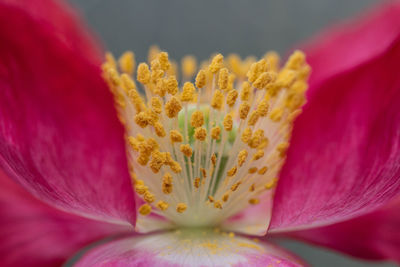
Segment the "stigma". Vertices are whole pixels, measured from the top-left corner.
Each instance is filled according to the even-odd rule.
[[[178,226],[193,227],[213,227],[255,205],[259,205],[262,199],[271,198],[278,181],[280,169],[284,163],[294,120],[300,113],[305,101],[305,93],[308,87],[307,81],[310,71],[302,51],[295,51],[282,66],[279,57],[275,52],[269,52],[257,61],[253,56],[243,60],[233,53],[225,59],[221,54],[217,54],[197,66],[196,59],[191,56],[184,57],[180,72],[176,62],[169,59],[168,53],[152,48],[147,62],[140,63],[137,68],[133,52],[126,52],[117,60],[107,52],[105,62],[102,66],[103,76],[113,94],[118,116],[125,129],[126,148],[133,188],[139,200],[138,216],[155,215]]]

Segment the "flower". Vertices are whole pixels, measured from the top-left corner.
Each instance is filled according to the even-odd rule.
[[[400,5],[391,4],[344,28],[335,29],[304,48],[305,54],[296,50],[280,69],[277,54],[269,53],[257,62],[243,61],[233,55],[224,60],[221,54],[216,55],[195,75],[197,62],[190,56],[183,61],[183,84],[179,85],[175,64],[166,53],[151,50],[149,64],[140,63],[136,71],[133,53],[127,52],[117,61],[108,53],[100,71],[102,53],[72,10],[58,1],[5,1],[0,1],[1,62],[0,67],[0,219],[1,254],[4,266],[52,266],[61,264],[85,245],[109,237],[90,249],[76,262],[76,266],[299,266],[305,264],[295,256],[269,242],[265,237],[284,235],[332,247],[358,257],[399,260],[398,212],[400,188],[399,169],[399,134],[400,118],[398,108],[400,81],[395,71],[400,53]],[[143,88],[147,96],[141,96],[139,88]],[[310,67],[313,71],[307,83]],[[134,73],[140,86],[133,80]]]

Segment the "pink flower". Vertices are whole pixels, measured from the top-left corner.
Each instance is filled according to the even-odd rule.
[[[400,260],[400,195],[400,79],[398,73],[400,53],[400,6],[397,2],[376,10],[360,19],[331,30],[304,47],[307,63],[302,52],[295,52],[280,72],[275,64],[276,54],[269,54],[249,69],[249,84],[245,84],[247,67],[231,55],[228,70],[222,69],[221,56],[216,56],[208,69],[198,76],[195,92],[190,82],[184,86],[182,95],[174,95],[175,86],[166,53],[159,53],[151,65],[151,77],[144,64],[138,69],[139,79],[148,95],[154,98],[147,109],[129,77],[134,63],[130,53],[124,55],[120,69],[127,73],[121,76],[109,55],[101,76],[102,51],[71,9],[58,1],[1,0],[0,5],[0,220],[0,253],[3,266],[58,266],[89,244],[105,239],[91,248],[77,261],[76,266],[299,266],[306,264],[293,255],[269,242],[269,236],[287,236],[327,246],[361,258]],[[306,103],[301,112],[309,69],[308,63],[312,69]],[[230,111],[244,111],[247,102],[251,111],[241,118]],[[242,88],[238,97],[228,72],[236,73],[235,89]],[[259,89],[248,91],[248,98],[243,88],[250,85]],[[171,129],[179,130],[177,135],[170,140]],[[193,75],[188,59],[186,75]],[[190,128],[188,136],[178,136]],[[252,132],[246,140],[247,126]],[[221,128],[211,131],[211,126]]]

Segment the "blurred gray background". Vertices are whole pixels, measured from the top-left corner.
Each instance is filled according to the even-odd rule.
[[[179,60],[186,54],[192,54],[203,60],[215,52],[220,52],[224,54],[234,52],[244,56],[251,55],[260,56],[270,49],[283,53],[303,40],[309,38],[322,29],[334,23],[350,17],[380,2],[376,0],[271,0],[203,0],[193,1],[181,0],[71,0],[69,1],[80,9],[87,22],[95,31],[103,42],[105,47],[117,55],[126,50],[131,50],[135,52],[137,61],[142,61],[146,59],[148,47],[153,44],[157,44],[164,50],[168,51],[171,58]],[[293,251],[314,266],[334,267],[341,266],[358,267],[365,266],[396,266],[391,264],[371,263],[352,258],[324,249],[292,241],[281,241],[282,245]]]

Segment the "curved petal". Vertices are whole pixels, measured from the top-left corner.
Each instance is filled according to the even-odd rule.
[[[316,244],[326,246],[349,254],[358,257],[377,260],[380,259],[387,259],[394,260],[400,263],[400,198],[392,203],[378,210],[351,220],[324,227],[289,233],[287,235]]]
[[[62,212],[53,208],[33,197],[27,192],[8,177],[0,170],[0,251],[1,265],[6,267],[33,266],[59,266],[69,257],[84,246],[90,243],[110,235],[128,231],[127,227],[105,223],[84,218]]]
[[[372,58],[350,69],[337,67],[335,75],[318,83],[311,82],[312,95],[302,114],[295,123],[291,142],[286,163],[282,171],[275,197],[271,226],[272,230],[287,230],[325,225],[354,217],[378,208],[400,194],[400,77],[398,73],[398,59],[400,55],[400,9],[397,9],[397,38],[378,56],[371,54]],[[358,39],[363,37],[354,36],[355,40],[348,36],[346,45],[352,53],[358,54],[357,46],[360,45],[365,49],[376,46],[376,41],[359,44]],[[324,53],[320,51],[316,57],[311,56],[310,65],[315,69],[314,61],[320,62],[320,57],[333,51],[329,50]],[[332,44],[325,46],[330,50],[336,41],[344,41],[344,38],[332,39]],[[375,16],[381,20],[387,17]]]
[[[306,43],[304,49],[307,55],[307,60],[312,64],[312,76],[310,81],[311,87],[309,91],[309,96],[313,94],[318,87],[316,85],[334,76],[357,67],[384,54],[393,44],[398,39],[400,28],[400,21],[399,17],[400,11],[400,1],[393,1],[379,7],[376,7],[359,17],[335,26],[330,29],[326,30],[310,42]]]
[[[206,232],[199,230],[192,230],[190,231],[179,231],[132,237],[115,241],[95,248],[84,255],[82,259],[77,262],[75,266],[79,267],[102,266],[129,266],[133,267],[146,266],[164,266],[162,267],[197,266],[233,266],[237,267],[252,266],[256,267],[261,266],[303,266],[303,263],[287,252],[273,245],[266,243],[258,242],[242,237],[236,237],[223,233]]]
[[[47,202],[60,208],[89,216],[134,222],[135,217],[133,192],[127,168],[122,127],[119,123],[114,110],[112,98],[100,75],[98,49],[76,19],[75,13],[57,1],[0,1],[0,148],[0,165],[9,176],[20,183],[35,195]]]

